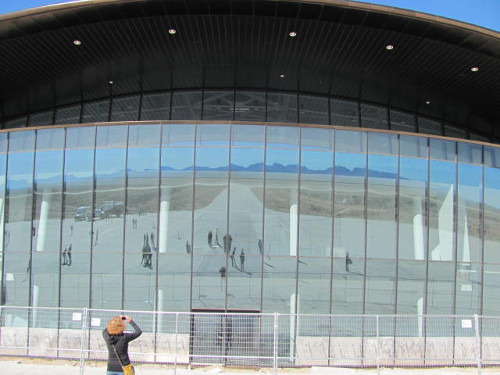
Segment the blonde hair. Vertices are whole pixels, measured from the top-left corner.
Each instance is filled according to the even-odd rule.
[[[106,328],[108,333],[112,335],[118,335],[123,333],[125,329],[125,324],[119,315],[111,319],[108,323]]]

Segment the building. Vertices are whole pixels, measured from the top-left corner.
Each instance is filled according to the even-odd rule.
[[[0,16],[0,179],[2,271],[2,304],[9,306],[80,307],[150,311],[245,311],[314,314],[499,314],[500,306],[496,288],[500,285],[500,153],[500,33],[456,21],[399,9],[338,0],[252,0],[224,1],[94,0],[38,8]]]

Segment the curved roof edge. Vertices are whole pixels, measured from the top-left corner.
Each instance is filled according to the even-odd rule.
[[[438,23],[453,28],[458,28],[495,38],[500,39],[500,32],[484,27],[453,19],[421,12],[395,7],[350,0],[260,0],[263,2],[282,2],[312,4],[323,6],[333,6],[382,13],[404,17],[427,22]],[[0,15],[0,23],[25,19],[33,19],[48,13],[59,12],[63,13],[69,11],[102,6],[113,4],[136,3],[146,3],[151,0],[76,0],[69,2],[42,6]]]

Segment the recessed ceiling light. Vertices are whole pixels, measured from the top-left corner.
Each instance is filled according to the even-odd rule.
[[[386,50],[393,50],[394,49],[394,45],[388,44],[390,45],[386,45]]]
[[[289,33],[289,36],[292,37],[292,38],[297,36],[297,32],[292,31],[292,32]]]
[[[425,104],[429,105],[431,102],[430,101],[426,101]]]
[[[73,43],[74,45],[79,46],[83,43],[79,40],[74,40]]]
[[[473,72],[478,72],[479,71],[479,67],[472,67],[470,70]]]
[[[280,74],[279,77],[281,78],[285,78],[285,75],[284,74]]]
[[[172,35],[176,34],[177,31],[175,31],[177,30],[172,28],[168,30],[168,33]]]
[[[110,85],[114,84],[114,81],[110,80],[109,83]]]

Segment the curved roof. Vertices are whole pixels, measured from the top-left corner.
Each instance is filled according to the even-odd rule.
[[[113,96],[140,91],[200,87],[240,87],[262,89],[292,90],[351,97],[419,112],[457,123],[470,123],[472,118],[482,118],[488,122],[500,123],[500,33],[465,23],[402,9],[341,0],[167,0],[88,0],[32,9],[0,16],[0,97],[4,119],[26,112],[110,95],[109,81],[114,80]],[[167,32],[174,27],[178,33],[172,35]],[[394,45],[393,51],[385,49],[388,44]],[[81,46],[74,45],[73,40],[81,40]],[[288,35],[292,30],[298,34],[293,38]],[[472,72],[471,67],[479,67],[479,72]]]

